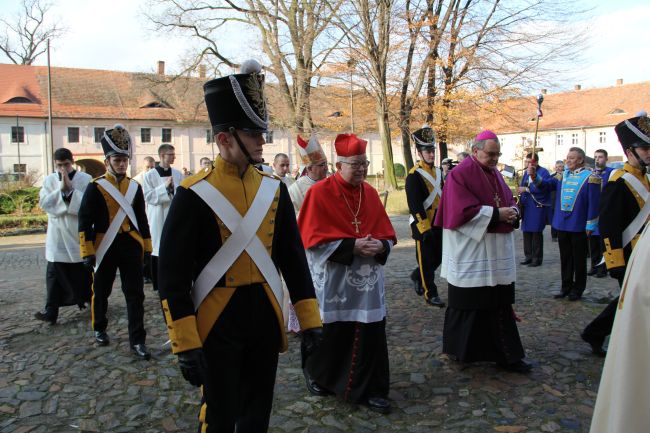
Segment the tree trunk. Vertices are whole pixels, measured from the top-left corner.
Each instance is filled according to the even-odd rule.
[[[400,125],[402,140],[402,151],[405,163],[406,173],[414,166],[414,162],[412,157],[411,148],[410,136],[411,136],[409,125],[409,121],[411,113],[409,108],[405,108],[400,111]]]
[[[397,189],[397,182],[394,168],[392,147],[390,129],[388,114],[387,101],[383,98],[377,101],[377,121],[379,128],[380,137],[384,159],[384,188],[388,191],[393,191]]]

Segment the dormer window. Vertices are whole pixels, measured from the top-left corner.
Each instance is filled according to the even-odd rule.
[[[153,101],[141,107],[142,108],[172,108],[172,107],[165,103],[158,101]]]
[[[20,97],[14,97],[6,101],[5,103],[12,104],[18,104],[29,103],[33,103],[33,101],[26,97],[18,96]]]
[[[619,108],[615,108],[607,114],[612,115],[620,115],[625,114],[627,113],[623,110]]]

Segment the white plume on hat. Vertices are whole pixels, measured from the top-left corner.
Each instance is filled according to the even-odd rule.
[[[241,63],[239,73],[244,74],[256,73],[260,73],[262,70],[262,66],[257,60],[253,59],[249,59]]]
[[[645,110],[641,110],[635,114],[635,117],[647,117],[648,115],[646,111]]]

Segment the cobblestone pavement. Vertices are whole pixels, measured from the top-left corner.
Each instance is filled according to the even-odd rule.
[[[400,239],[386,267],[388,308],[387,330],[391,368],[391,399],[395,410],[387,417],[334,399],[310,396],[306,391],[299,366],[299,340],[290,335],[290,350],[280,357],[271,427],[272,432],[495,432],[588,432],[603,361],[591,355],[589,347],[580,340],[579,331],[604,307],[603,302],[616,293],[615,280],[589,278],[584,301],[553,300],[552,295],[559,290],[559,255],[557,243],[551,243],[547,229],[544,264],[537,268],[519,267],[516,312],[522,319],[519,328],[528,358],[536,368],[526,376],[499,371],[491,364],[461,366],[441,355],[444,310],[427,306],[412,290],[408,276],[414,265],[414,242],[410,240],[406,217],[392,217]],[[0,238],[0,431],[9,433],[102,432],[194,432],[199,399],[198,392],[182,379],[174,357],[164,345],[167,337],[157,298],[150,285],[145,286],[148,344],[154,355],[150,362],[137,360],[129,353],[125,304],[116,282],[109,308],[110,347],[94,347],[88,310],[79,311],[74,307],[63,308],[57,326],[44,325],[34,319],[32,314],[43,306],[45,265],[42,235]],[[441,296],[446,300],[446,285],[441,283]],[[518,232],[517,244],[521,251],[521,236]]]

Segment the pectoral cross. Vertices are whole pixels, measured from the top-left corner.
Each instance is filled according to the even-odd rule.
[[[496,204],[497,207],[500,207],[500,202],[501,200],[497,192],[496,194],[495,192],[494,196],[494,200]]]
[[[355,215],[354,221],[351,222],[352,225],[355,225],[355,232],[358,233],[359,233],[359,226],[361,223],[362,222],[358,220],[356,216]]]

